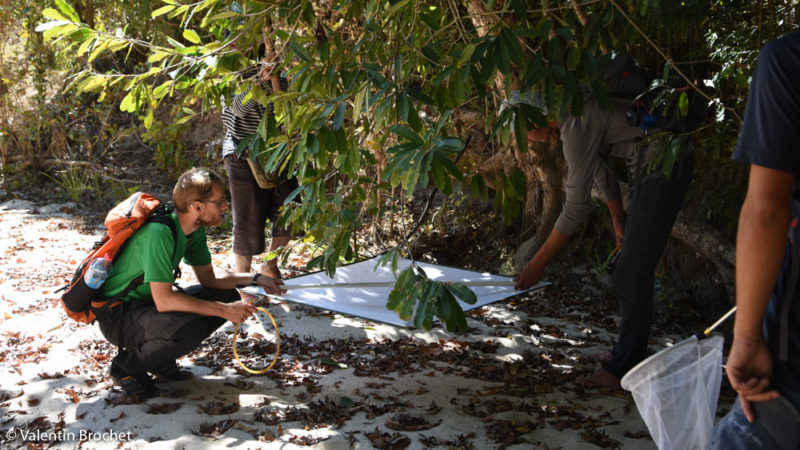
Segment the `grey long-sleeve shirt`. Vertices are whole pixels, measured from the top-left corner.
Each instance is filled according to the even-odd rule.
[[[592,96],[585,101],[583,117],[578,118],[570,117],[560,123],[560,134],[563,144],[563,152],[568,165],[566,188],[566,200],[562,211],[555,224],[555,229],[564,234],[571,235],[575,233],[587,218],[591,210],[591,189],[595,179],[607,201],[621,198],[618,180],[609,163],[610,157],[624,158],[631,178],[636,166],[643,167],[649,159],[655,147],[655,143],[648,144],[640,154],[640,138],[646,134],[641,128],[629,125],[626,119],[626,114],[631,105],[630,99],[612,99],[613,110],[604,110]],[[609,155],[602,154],[611,145],[611,151]]]

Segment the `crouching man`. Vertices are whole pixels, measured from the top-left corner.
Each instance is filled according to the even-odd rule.
[[[163,383],[192,378],[191,372],[179,369],[176,359],[191,352],[227,320],[236,323],[242,322],[256,311],[255,307],[241,300],[235,288],[246,285],[261,285],[267,293],[280,294],[283,286],[280,281],[255,273],[215,273],[206,239],[206,227],[219,225],[228,206],[221,177],[207,168],[193,168],[180,176],[173,191],[175,234],[169,224],[148,222],[131,237],[103,286],[102,297],[113,298],[123,293],[121,306],[96,310],[99,327],[105,338],[119,349],[111,364],[110,376],[126,393],[142,400],[156,396],[159,392],[150,374]],[[183,289],[173,287],[181,259],[193,269],[200,284]],[[143,274],[142,283],[130,290],[129,285]]]

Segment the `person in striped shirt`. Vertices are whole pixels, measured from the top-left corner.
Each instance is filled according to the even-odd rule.
[[[263,253],[266,249],[266,238],[265,227],[268,219],[271,223],[271,233],[272,237],[269,247],[270,252],[286,247],[291,239],[290,231],[276,226],[280,207],[288,195],[298,187],[297,180],[284,175],[275,178],[275,187],[265,189],[259,186],[247,161],[248,153],[237,154],[237,149],[242,140],[257,133],[257,128],[266,114],[274,115],[273,105],[269,104],[268,109],[253,99],[243,102],[250,90],[246,90],[233,97],[229,103],[223,98],[222,120],[226,130],[223,146],[224,165],[228,173],[233,217],[233,250],[235,257],[236,271],[249,272],[253,256]],[[244,77],[255,77],[257,82],[252,84],[267,94],[288,90],[288,80],[274,70],[275,54],[270,40],[265,39],[262,63],[244,73]],[[260,274],[277,279],[282,278],[277,263],[278,258],[273,258],[263,263],[260,269]]]

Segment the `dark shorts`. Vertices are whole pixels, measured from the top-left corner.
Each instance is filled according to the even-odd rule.
[[[253,176],[248,163],[234,154],[224,157],[224,164],[229,176],[229,185],[231,197],[231,206],[233,217],[233,250],[235,254],[249,256],[261,254],[266,250],[266,238],[265,227],[268,219],[271,223],[271,233],[273,237],[285,237],[292,236],[288,229],[276,227],[279,211],[285,200],[298,186],[297,180],[293,178],[274,188],[268,189],[260,188]]]

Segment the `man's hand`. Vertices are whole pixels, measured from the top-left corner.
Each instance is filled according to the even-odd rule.
[[[514,280],[516,282],[515,289],[520,290],[528,289],[540,281],[545,267],[545,264],[539,262],[539,259],[535,257],[529,261],[523,270]]]
[[[755,418],[750,402],[755,402],[772,400],[780,397],[779,392],[772,390],[766,390],[769,384],[769,380],[772,373],[772,363],[770,351],[762,338],[735,337],[726,364],[726,372],[731,385],[738,394],[746,418],[752,423]]]
[[[624,235],[625,221],[625,215],[622,207],[622,203],[620,199],[612,199],[607,201],[608,208],[612,219],[616,242],[617,246],[620,246]]]
[[[267,276],[263,275],[257,278],[257,285],[262,286],[267,294],[280,295],[286,292],[286,288],[282,280]]]
[[[245,320],[257,311],[256,307],[242,300],[239,301],[225,304],[226,306],[223,318],[237,324],[242,322]]]

